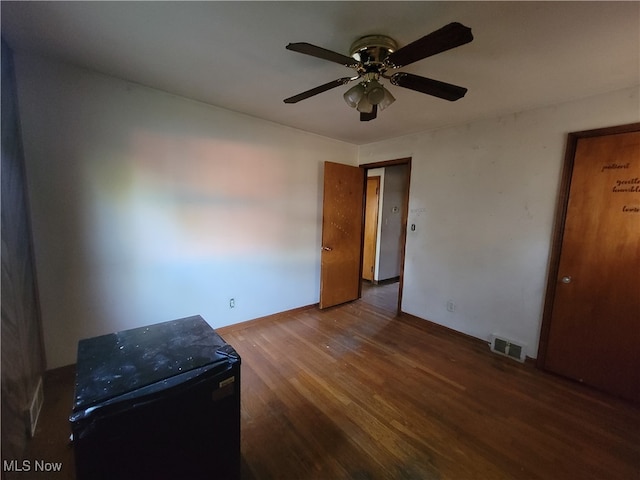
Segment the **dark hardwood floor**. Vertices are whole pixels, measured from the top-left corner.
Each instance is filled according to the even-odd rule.
[[[640,407],[491,353],[486,344],[408,316],[394,317],[397,284],[379,286],[365,285],[362,300],[321,311],[312,307],[218,330],[242,357],[242,431],[243,479],[640,479]],[[29,458],[63,463],[63,473],[29,477],[23,474],[14,478],[73,479],[72,449],[68,445],[69,430],[66,422],[72,399],[73,367],[48,372],[45,384],[46,403],[36,435],[30,446]]]

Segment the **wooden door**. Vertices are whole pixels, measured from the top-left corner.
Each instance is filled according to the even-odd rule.
[[[377,236],[379,209],[379,204],[380,176],[367,177],[366,191],[365,208],[364,241],[362,278],[373,282],[374,278],[377,246]]]
[[[320,308],[325,308],[347,302],[359,298],[361,293],[361,268],[363,232],[364,170],[358,167],[330,162],[324,162],[324,185],[320,293]]]
[[[559,248],[557,267],[549,281],[545,311],[548,315],[543,324],[546,329],[541,338],[541,350],[544,368],[626,398],[640,400],[640,133],[638,124],[636,131],[603,135],[587,136],[573,139],[575,151],[567,190],[566,209]]]

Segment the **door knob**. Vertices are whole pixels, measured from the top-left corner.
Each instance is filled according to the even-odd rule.
[[[333,248],[324,246],[323,245],[322,250],[327,251],[332,251],[332,249]]]
[[[572,279],[572,277],[570,276],[563,276],[561,280],[562,283],[567,284],[571,283]]]

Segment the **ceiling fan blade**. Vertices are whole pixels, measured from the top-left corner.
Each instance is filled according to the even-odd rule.
[[[417,92],[424,93],[453,102],[463,97],[467,92],[466,88],[432,79],[409,73],[399,72],[393,74],[390,79],[392,84],[401,87],[408,88]]]
[[[473,41],[472,29],[457,22],[453,22],[405,46],[390,54],[384,62],[395,68],[403,67],[414,62]]]
[[[377,116],[377,105],[374,104],[373,107],[372,111],[370,113],[362,112],[360,114],[360,121],[369,121],[375,119]]]
[[[353,79],[352,77],[344,77],[332,81],[309,90],[288,98],[284,100],[284,103],[296,103],[300,101],[329,90],[339,86],[347,83]]]
[[[353,58],[304,42],[299,42],[297,43],[289,43],[286,47],[286,49],[315,57],[344,65],[348,67],[355,67],[360,63]]]

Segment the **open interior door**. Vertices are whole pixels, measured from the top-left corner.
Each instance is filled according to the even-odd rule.
[[[375,273],[377,242],[377,237],[379,210],[380,176],[367,177],[366,187],[365,204],[364,239],[363,248],[363,262],[362,279],[374,282],[375,278]]]
[[[326,308],[357,299],[361,293],[361,266],[363,234],[363,203],[365,182],[364,170],[358,167],[330,162],[324,162],[324,183],[322,237],[320,294],[320,308]]]

